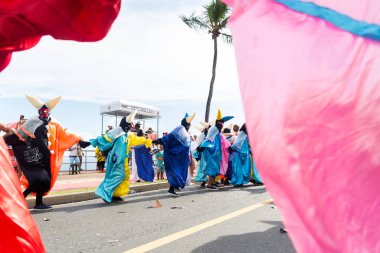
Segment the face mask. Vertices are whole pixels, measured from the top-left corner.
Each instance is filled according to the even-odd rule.
[[[49,118],[50,114],[50,110],[46,108],[47,109],[40,109],[39,112],[39,117],[42,118]]]

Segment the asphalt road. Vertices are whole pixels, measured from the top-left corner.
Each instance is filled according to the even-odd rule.
[[[185,252],[248,252],[295,252],[288,235],[278,232],[282,226],[280,214],[274,205],[263,202],[271,198],[263,187],[228,188],[217,191],[208,191],[192,185],[182,192],[182,196],[177,198],[168,196],[164,190],[129,195],[122,203],[106,204],[99,199],[83,202],[54,206],[53,210],[38,212],[31,211],[37,223],[47,252],[127,252]],[[155,208],[158,200],[162,207]]]

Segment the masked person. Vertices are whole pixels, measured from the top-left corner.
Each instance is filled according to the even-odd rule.
[[[201,127],[198,128],[201,133],[198,137],[194,146],[195,148],[194,152],[194,156],[197,161],[200,161],[199,164],[196,175],[194,178],[195,183],[196,182],[200,182],[202,188],[206,186],[207,179],[206,166],[205,168],[206,162],[205,164],[204,158],[202,161],[202,150],[199,148],[202,143],[205,139],[210,128],[212,124],[213,123],[201,122],[200,121]]]
[[[231,147],[232,151],[230,156],[230,160],[232,165],[232,176],[231,183],[235,186],[241,186],[250,182],[251,176],[251,161],[250,156],[251,158],[250,151],[249,142],[245,124],[243,124],[237,137],[234,143]]]
[[[170,194],[175,196],[179,196],[179,194],[175,192],[175,189],[180,189],[185,187],[186,181],[188,175],[188,171],[190,163],[190,151],[191,141],[190,136],[188,132],[191,126],[191,122],[195,116],[195,113],[190,116],[186,115],[181,121],[181,125],[177,127],[168,134],[152,142],[156,144],[160,144],[164,146],[165,154],[164,158],[165,170],[168,180],[170,186],[168,192]]]
[[[75,143],[79,143],[84,148],[90,144],[81,140],[81,138],[65,130],[61,125],[50,118],[50,111],[60,102],[61,97],[54,98],[45,103],[31,96],[26,96],[29,101],[38,111],[38,116],[31,117],[16,131],[8,135],[4,136],[4,140],[8,145],[12,146],[15,156],[23,174],[21,178],[21,183],[25,189],[23,193],[25,198],[32,192],[36,194],[36,200],[35,209],[47,209],[51,207],[44,204],[42,199],[44,194],[48,193],[54,185],[60,169],[63,157],[65,151]]]
[[[133,134],[128,134],[129,131],[133,130],[133,120],[137,112],[133,111],[128,117],[123,117],[118,127],[117,127],[103,135],[89,141],[94,147],[98,147],[101,152],[108,152],[106,163],[106,173],[104,179],[95,192],[100,197],[106,202],[108,203],[112,201],[124,201],[121,197],[127,195],[129,192],[129,181],[130,177],[129,160],[130,146],[146,145],[147,148],[151,145],[152,141],[143,137],[139,137]]]
[[[217,115],[215,125],[210,128],[205,139],[200,146],[199,150],[202,152],[201,163],[204,163],[206,173],[208,177],[207,189],[212,190],[217,190],[217,185],[215,181],[215,177],[219,175],[225,175],[228,167],[228,151],[230,144],[226,139],[221,133],[221,131],[225,122],[233,118],[233,116],[228,116],[222,117],[222,114],[219,108]]]

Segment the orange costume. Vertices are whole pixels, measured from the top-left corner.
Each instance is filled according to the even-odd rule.
[[[21,180],[24,190],[25,197],[32,192],[36,194],[36,209],[42,209],[51,208],[42,203],[42,196],[47,194],[51,189],[55,182],[62,163],[64,151],[74,144],[78,142],[84,147],[90,143],[82,142],[79,137],[67,131],[58,123],[51,120],[50,116],[50,112],[56,105],[60,101],[60,96],[45,103],[44,103],[33,97],[27,96],[28,100],[38,109],[39,116],[30,117],[18,130],[11,134],[4,137],[5,142],[12,147],[18,163],[23,173]]]
[[[0,196],[0,223],[2,227],[0,230],[0,252],[21,252],[42,253],[46,252],[36,225],[29,211],[19,186],[19,181],[11,163],[6,146],[2,138],[0,136]]]

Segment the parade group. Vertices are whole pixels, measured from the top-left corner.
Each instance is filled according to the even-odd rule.
[[[26,96],[29,101],[38,111],[38,115],[28,118],[16,127],[0,123],[0,130],[6,133],[0,137],[0,148],[5,149],[7,144],[12,148],[22,174],[20,180],[25,198],[33,192],[36,196],[36,201],[34,209],[47,209],[52,208],[43,203],[43,196],[48,194],[56,180],[62,163],[64,152],[76,144],[82,148],[92,145],[96,150],[99,157],[104,156],[106,170],[104,178],[95,193],[105,202],[120,201],[128,194],[130,181],[143,180],[149,182],[154,181],[153,155],[156,161],[157,179],[162,179],[165,172],[169,185],[168,195],[180,196],[179,191],[192,183],[192,177],[195,170],[194,181],[200,183],[200,187],[210,190],[216,190],[225,185],[242,186],[251,182],[255,185],[263,184],[254,162],[248,139],[248,134],[244,123],[241,127],[231,124],[228,128],[223,125],[234,116],[223,116],[219,109],[216,118],[213,122],[200,122],[200,126],[192,126],[200,132],[196,139],[188,133],[195,115],[186,114],[175,129],[159,138],[149,138],[140,127],[139,123],[134,123],[137,110],[121,119],[119,126],[89,141],[84,141],[78,136],[69,132],[58,123],[50,117],[50,111],[60,102],[61,97],[54,98],[44,103],[31,96]],[[132,168],[132,176],[129,165],[132,159]]]

